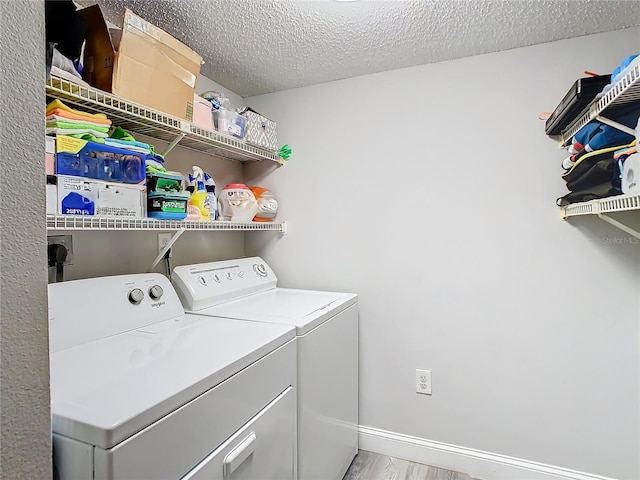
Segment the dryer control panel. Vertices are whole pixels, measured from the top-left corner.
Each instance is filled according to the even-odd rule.
[[[239,259],[205,263],[175,267],[172,274],[172,282],[185,309],[189,311],[197,311],[224,303],[241,297],[275,288],[277,283],[277,278],[269,266],[259,257],[250,257]]]
[[[155,323],[182,318],[184,311],[174,289],[165,276],[157,273],[102,277],[49,284],[49,311],[50,347],[53,352],[91,341],[148,326]]]

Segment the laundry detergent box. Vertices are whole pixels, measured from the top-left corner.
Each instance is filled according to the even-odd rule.
[[[135,184],[144,184],[146,180],[145,165],[145,156],[141,153],[126,149],[80,139],[68,136],[60,135],[56,137],[56,171],[57,175],[77,176],[101,180],[109,182],[119,182]]]
[[[60,214],[73,215],[90,215],[111,216],[144,217],[146,213],[146,185],[132,185],[120,183],[107,182],[80,177],[57,175],[57,187],[58,199],[57,206]]]

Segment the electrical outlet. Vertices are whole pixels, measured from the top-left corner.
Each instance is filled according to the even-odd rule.
[[[53,245],[57,244],[62,245],[66,248],[67,252],[67,256],[63,264],[65,266],[69,265],[73,265],[73,244],[71,235],[54,235],[50,236],[47,236],[47,245]]]
[[[415,378],[416,382],[416,393],[421,394],[432,395],[432,389],[431,370],[426,370],[416,369],[416,374]]]
[[[162,251],[171,240],[173,236],[171,233],[159,233],[158,236],[158,253],[159,255]],[[171,256],[171,252],[169,252],[169,256]]]

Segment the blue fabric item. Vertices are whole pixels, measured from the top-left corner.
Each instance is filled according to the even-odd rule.
[[[613,127],[598,121],[593,121],[583,127],[574,137],[574,141],[583,145],[587,151],[594,151],[613,146],[627,144],[634,140],[634,136],[623,132]],[[636,104],[632,103],[627,106],[618,109],[614,112],[606,112],[602,115],[630,128],[634,128],[636,125],[640,116],[640,106]]]

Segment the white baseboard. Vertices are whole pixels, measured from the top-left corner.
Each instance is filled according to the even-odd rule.
[[[404,459],[419,463],[440,467],[468,474],[475,478],[488,480],[615,480],[610,478],[506,456],[419,438],[364,426],[359,426],[359,449]]]

